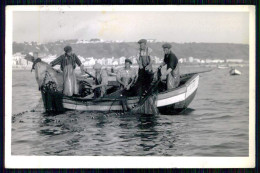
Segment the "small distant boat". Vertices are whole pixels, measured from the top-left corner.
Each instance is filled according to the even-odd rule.
[[[238,70],[234,68],[230,70],[230,75],[241,75],[241,72]]]
[[[216,68],[221,69],[226,69],[230,67],[226,66],[219,66]]]

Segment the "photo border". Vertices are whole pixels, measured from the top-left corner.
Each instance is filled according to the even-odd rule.
[[[211,158],[203,157],[202,158],[192,157],[178,157],[180,164],[177,163],[175,159],[165,162],[165,158],[153,156],[150,158],[145,157],[145,160],[150,163],[163,162],[163,164],[161,165],[155,165],[157,164],[152,165],[152,168],[169,168],[178,167],[182,168],[186,167],[195,168],[202,168],[200,167],[208,168],[213,166],[214,167],[210,162],[215,162],[219,159],[215,160],[211,160]],[[100,167],[99,163],[106,163],[104,162],[108,160],[112,160],[110,156],[105,156],[105,160],[104,159],[99,157],[104,157],[104,156],[91,156],[63,156],[66,157],[71,157],[71,161],[70,158],[68,164],[69,163],[76,160],[80,157],[84,159],[89,159],[98,162],[98,164],[89,165],[86,165],[76,164],[76,167],[65,167],[68,168],[82,168],[82,166],[85,168],[99,167],[102,168],[116,168],[117,165],[113,166],[109,161],[108,164],[104,164],[105,167]],[[251,30],[250,33],[250,63],[249,67],[255,67],[255,47],[251,44],[252,39],[254,40],[254,44],[253,45],[255,45],[255,30],[253,34],[252,34]],[[6,53],[6,57],[12,56],[12,53],[10,51],[10,41],[8,33],[10,33],[12,27],[8,26],[10,25],[10,19],[7,19],[6,22],[7,26],[6,31],[8,31],[6,39],[7,50]],[[41,158],[37,161],[35,160],[34,156],[25,156],[28,161],[37,165],[37,167],[31,167],[34,168],[45,168],[45,159],[42,160]],[[8,80],[9,77],[10,78],[12,72],[11,72],[9,68],[5,68],[5,76],[7,80],[6,79],[5,87],[7,90],[7,94],[5,90],[5,95],[11,96],[12,94],[13,93],[8,90],[8,85],[9,87],[11,83],[12,82]],[[123,163],[123,167],[132,168],[136,166],[133,165],[139,165],[136,167],[142,168],[150,167],[149,166],[149,164],[140,165],[138,163],[142,162],[143,158],[134,157],[135,163],[129,166],[130,165],[124,165]],[[250,137],[249,142],[250,140],[250,147],[251,149],[254,144],[254,140],[252,144],[252,139],[255,139],[255,129],[252,129],[252,120],[254,125],[255,120],[256,119],[251,116],[251,120],[249,119],[250,124],[249,129],[249,134],[254,134],[253,136],[254,138]],[[10,119],[10,113],[11,112],[6,112],[9,113],[9,118],[7,114],[6,122],[7,128],[6,133],[7,137],[5,142],[5,146],[11,145],[10,140],[8,144],[8,139],[8,135],[11,135],[11,128],[8,128],[12,125],[8,122]],[[10,151],[6,150],[5,150],[7,154],[6,157],[8,161],[7,167],[13,166],[14,165],[9,165],[9,161],[13,161],[21,163],[20,159],[24,160],[23,156],[10,156],[13,157],[18,157],[16,158],[11,158],[11,160],[9,160],[10,158],[8,154]],[[253,76],[253,82],[255,78],[256,80],[255,72],[256,68],[250,68],[250,91],[253,90],[255,91],[255,85],[251,85],[252,79]],[[56,163],[53,161],[57,160],[57,157],[63,159],[67,159],[62,156],[35,156],[38,157],[47,157],[48,161]],[[192,163],[191,165],[185,166],[187,165],[183,165],[180,163],[190,162],[194,162],[193,159],[198,159],[198,160],[201,164],[201,166],[197,167],[197,163]],[[239,158],[235,161],[236,163],[231,162],[229,163],[236,164],[240,164],[236,162],[239,161],[242,163],[238,167],[243,168],[244,164],[243,166],[244,161],[249,161],[244,159],[244,156],[243,158]],[[255,93],[250,92],[250,97],[254,99],[249,99],[250,105],[254,105],[255,106]],[[224,160],[223,168],[227,168],[230,166],[225,166],[228,161],[230,161],[228,157],[228,159],[219,157],[223,162]],[[127,159],[121,157],[126,157],[124,156],[112,156],[123,160],[124,161],[129,162],[128,157],[127,158]],[[58,168],[63,165],[59,165],[48,164],[48,165],[52,166],[47,168]],[[28,165],[18,165],[17,169],[18,168],[28,168]],[[254,155],[255,151],[249,150],[249,156],[250,156]],[[10,101],[11,97],[8,98],[4,98],[8,100],[6,101],[5,99],[5,104],[6,102],[10,103]],[[53,6],[49,8],[50,7],[44,6],[48,9],[46,10],[50,10],[54,7]],[[6,66],[10,65],[10,62],[6,61],[5,67]],[[252,110],[248,113],[250,114],[254,113],[255,116],[255,114],[254,110],[249,109]],[[30,10],[31,10],[36,7],[34,6],[29,6]],[[221,11],[230,7],[223,6],[223,7]],[[176,10],[181,10],[179,5],[178,8],[176,6]],[[256,20],[250,19],[251,23],[255,21]],[[208,160],[205,163],[203,160],[205,158]],[[68,8],[69,9],[72,9],[77,6],[75,6]],[[68,7],[62,7],[63,11],[64,10],[63,8],[68,9],[67,8]],[[5,12],[10,13],[9,9]],[[22,8],[25,6],[19,6],[19,8],[22,7]],[[169,6],[168,5],[167,9],[171,7]],[[252,60],[251,62],[252,56],[254,60]],[[94,8],[98,7],[99,8],[100,7],[96,6]],[[117,8],[113,6],[112,8]],[[251,29],[255,27],[251,27],[250,31]],[[117,168],[122,168],[121,166]],[[16,6],[12,6],[12,8],[14,7]],[[165,6],[163,9],[165,10]],[[185,8],[187,7],[186,5]],[[11,14],[7,15],[8,16]],[[8,111],[8,107],[7,110]]]

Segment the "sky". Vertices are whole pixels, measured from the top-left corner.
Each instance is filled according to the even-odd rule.
[[[232,43],[249,44],[249,12],[161,12],[128,12],[106,12],[66,11],[61,12],[48,11],[44,12],[30,11],[17,11],[13,13],[13,41],[20,42],[29,42],[34,41],[42,43],[47,42],[72,39],[87,40],[94,38],[99,38],[105,40],[121,40],[129,42],[135,42],[142,38],[149,39],[155,39],[158,41],[175,42],[180,43],[195,42],[218,43]]]

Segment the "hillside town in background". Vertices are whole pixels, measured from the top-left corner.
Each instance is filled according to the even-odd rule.
[[[122,66],[127,58],[131,59],[133,63],[133,66],[137,66],[137,61],[136,61],[138,50],[136,43],[129,43],[121,40],[111,41],[105,41],[101,39],[92,39],[88,40],[62,40],[54,42],[45,43],[29,42],[19,43],[13,42],[13,54],[12,61],[13,69],[31,69],[32,63],[24,59],[25,54],[28,53],[38,52],[41,59],[46,62],[49,63],[63,53],[62,51],[64,46],[69,44],[73,47],[74,51],[85,66],[91,68],[95,63],[99,63],[105,67],[118,66]],[[248,56],[248,45],[221,43],[173,43],[173,51],[177,56],[181,65],[190,66],[204,66],[211,67],[226,66],[230,67],[237,66],[243,67],[249,65]],[[148,42],[153,50],[153,55],[154,63],[157,64],[161,63],[163,59],[163,53],[161,47],[162,42],[158,42],[154,39],[147,39]]]

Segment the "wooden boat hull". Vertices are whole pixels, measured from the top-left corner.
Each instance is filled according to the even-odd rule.
[[[185,84],[175,89],[169,91],[163,92],[158,94],[156,102],[157,107],[160,113],[165,114],[173,114],[177,113],[186,109],[195,97],[199,82],[199,74],[194,74]],[[74,98],[63,96],[63,107],[66,109],[84,111],[99,111],[103,112],[114,111],[119,111],[123,110],[120,98],[113,99],[109,98],[94,99],[86,99]],[[139,98],[137,97],[128,97],[127,100],[129,106],[131,107],[138,104]]]

